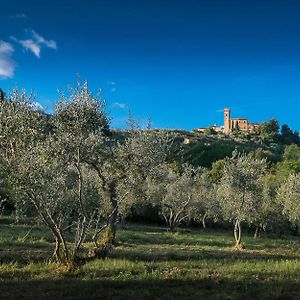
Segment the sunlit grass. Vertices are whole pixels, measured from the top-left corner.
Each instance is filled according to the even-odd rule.
[[[57,269],[56,265],[49,261],[53,248],[51,235],[47,229],[42,226],[0,224],[0,287],[7,300],[12,295],[16,296],[14,287],[17,285],[21,294],[10,299],[36,297],[35,292],[42,294],[47,291],[45,300],[61,295],[69,299],[80,298],[96,299],[100,295],[105,299],[193,299],[199,297],[219,299],[259,298],[257,299],[296,298],[300,295],[300,243],[298,237],[290,237],[283,239],[265,236],[261,239],[253,240],[251,236],[244,236],[245,250],[236,250],[233,246],[232,232],[227,231],[210,231],[203,233],[196,230],[182,230],[174,234],[167,232],[163,227],[130,225],[128,230],[118,230],[118,245],[108,259],[91,261],[76,271],[72,273]],[[98,293],[88,292],[87,287]],[[92,244],[86,243],[87,248]]]

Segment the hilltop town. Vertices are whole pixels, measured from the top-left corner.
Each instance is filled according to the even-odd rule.
[[[257,123],[250,123],[248,119],[246,118],[231,118],[231,110],[228,108],[224,108],[224,125],[220,126],[214,125],[207,128],[197,128],[196,130],[199,132],[205,133],[208,128],[215,132],[216,133],[222,133],[227,135],[235,131],[241,131],[247,133],[257,133],[259,129],[259,124]]]

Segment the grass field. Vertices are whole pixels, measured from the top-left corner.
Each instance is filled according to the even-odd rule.
[[[285,238],[267,237],[254,241],[250,236],[244,236],[245,250],[235,250],[232,246],[233,240],[230,232],[214,231],[202,232],[195,230],[188,231],[184,230],[174,234],[166,232],[165,228],[136,225],[130,225],[128,230],[119,230],[118,237],[119,244],[108,259],[92,261],[73,273],[58,270],[48,260],[52,252],[51,234],[42,226],[22,225],[10,225],[8,220],[2,221],[0,227],[0,299],[156,299],[300,299],[300,238],[290,237]]]

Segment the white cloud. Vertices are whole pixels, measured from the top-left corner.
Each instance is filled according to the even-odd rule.
[[[110,86],[110,91],[114,93],[115,91],[116,93],[116,82],[112,81],[108,80],[110,81],[107,81],[108,86]]]
[[[14,49],[11,44],[4,41],[0,40],[0,79],[12,78],[13,77],[16,64],[14,60],[12,58],[12,54],[14,51]]]
[[[36,32],[37,31],[32,30],[31,32],[33,37],[38,44],[43,45],[44,45],[49,48],[56,49],[57,49],[57,45],[56,41],[52,40],[47,40]]]
[[[42,47],[50,48],[53,49],[57,49],[57,45],[56,41],[52,40],[47,40],[42,36],[35,31],[31,30],[29,32],[32,37],[29,39],[23,40],[19,40],[16,38],[12,36],[11,37],[12,40],[21,44],[26,51],[30,51],[39,59],[41,55],[41,51]]]
[[[24,19],[24,20],[28,18],[26,14],[22,13],[20,13],[13,16],[13,17],[17,19]]]
[[[126,105],[124,103],[114,102],[111,107],[114,108],[125,109],[126,107]]]
[[[19,40],[19,42],[26,50],[30,50],[36,57],[40,58],[40,53],[41,49],[40,45],[34,42],[34,41],[30,39],[28,40]]]

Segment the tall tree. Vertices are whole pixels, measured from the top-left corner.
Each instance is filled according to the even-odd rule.
[[[105,247],[111,248],[116,242],[116,225],[120,211],[120,205],[123,213],[131,207],[138,199],[143,200],[143,184],[147,177],[155,176],[157,167],[166,160],[167,153],[166,150],[166,138],[158,132],[148,129],[144,130],[140,129],[135,129],[130,131],[124,140],[111,142],[105,144],[105,152],[102,147],[97,149],[101,152],[90,156],[87,160],[90,165],[95,169],[99,177],[104,195],[111,205],[111,211],[107,222],[106,231],[110,233]],[[135,201],[133,202],[131,197],[135,197]],[[102,154],[107,152],[107,156]]]
[[[242,234],[241,222],[245,221],[252,222],[255,218],[261,208],[262,181],[261,177],[265,172],[267,168],[267,164],[265,159],[257,159],[250,155],[241,154],[235,151],[231,158],[225,159],[224,168],[224,172],[218,187],[218,197],[217,197],[225,219],[233,221],[234,225],[234,234],[236,245],[235,243],[236,248],[241,246]]]

